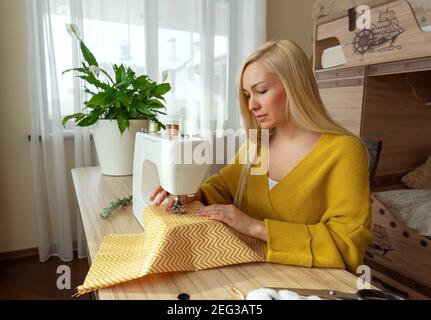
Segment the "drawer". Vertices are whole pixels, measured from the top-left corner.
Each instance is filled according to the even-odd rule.
[[[390,74],[407,73],[431,70],[431,57],[426,58],[404,61],[389,63],[373,65],[369,67],[369,76],[378,76]]]
[[[363,66],[359,66],[361,67],[348,68],[329,70],[316,71],[315,74],[316,81],[329,80],[344,78],[349,78],[362,77],[362,79],[365,75],[365,67]]]
[[[361,78],[344,78],[327,80],[319,81],[317,84],[319,88],[319,89],[324,88],[330,88],[345,87],[364,86],[364,81],[365,81],[363,77],[359,77]]]

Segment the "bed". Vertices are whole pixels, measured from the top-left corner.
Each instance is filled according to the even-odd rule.
[[[430,239],[431,239],[431,190],[412,190],[408,189],[406,190],[396,190],[373,193],[374,197],[386,205],[389,210],[393,213],[396,218],[409,228],[413,230],[417,233]]]
[[[373,285],[394,292],[411,299],[431,299],[431,125],[431,89],[429,85],[431,77],[431,26],[420,27],[408,1],[398,0],[370,7],[374,32],[379,30],[374,26],[380,21],[392,21],[403,30],[398,36],[380,46],[372,38],[358,46],[355,41],[362,30],[351,30],[347,11],[343,16],[327,17],[316,22],[313,60],[315,74],[321,97],[329,113],[337,122],[366,141],[381,141],[383,145],[372,188],[372,211],[374,240],[367,250],[364,261],[372,270]],[[424,169],[429,168],[429,177]]]
[[[373,205],[373,229],[374,239],[366,253],[366,262],[378,272],[374,274],[374,281],[379,282],[381,286],[403,295],[407,298],[424,298],[431,297],[431,160],[430,156],[425,163],[402,176],[399,184],[385,191],[376,191],[372,193]]]
[[[388,205],[379,198],[386,198],[386,192],[373,194],[373,228],[374,240],[367,250],[364,263],[372,268],[373,283],[382,288],[399,294],[409,299],[429,299],[431,295],[431,238],[421,234],[416,230],[408,226],[401,218],[402,213],[393,209],[392,204]],[[400,192],[405,190],[397,190],[394,192]]]

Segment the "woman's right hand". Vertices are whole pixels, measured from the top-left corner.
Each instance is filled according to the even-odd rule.
[[[155,204],[156,206],[160,206],[165,199],[168,198],[168,202],[165,209],[169,210],[171,209],[175,201],[173,197],[159,185],[153,192],[150,197],[150,201],[154,201],[158,195],[160,195],[159,196]],[[197,197],[197,193],[194,197],[184,196],[184,204],[187,204],[193,202],[194,200],[198,200]]]

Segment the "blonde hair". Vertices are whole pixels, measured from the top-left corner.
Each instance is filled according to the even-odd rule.
[[[264,44],[250,55],[246,60],[240,74],[238,89],[238,93],[240,105],[240,109],[248,139],[249,129],[256,129],[258,135],[257,146],[249,143],[248,154],[252,156],[254,160],[248,162],[243,168],[238,184],[234,203],[236,207],[242,208],[245,202],[245,193],[247,181],[252,165],[255,161],[257,156],[257,151],[261,144],[260,136],[261,132],[258,122],[249,109],[248,104],[248,99],[243,91],[243,77],[245,69],[252,63],[258,60],[264,64],[268,71],[277,76],[282,83],[285,89],[288,103],[286,106],[286,118],[294,122],[301,127],[317,133],[327,133],[343,135],[349,135],[360,139],[354,134],[335,122],[329,114],[324,105],[319,93],[310,62],[303,50],[293,42],[287,40],[271,41]]]

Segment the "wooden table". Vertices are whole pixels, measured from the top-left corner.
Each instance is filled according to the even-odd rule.
[[[331,289],[349,292],[356,292],[357,277],[346,271],[338,269],[313,269],[269,263],[253,263],[193,272],[177,272],[147,275],[143,278],[101,290],[96,293],[96,297],[100,299],[150,299],[175,300],[180,293],[188,293],[192,300],[203,300],[212,299],[216,300],[239,299],[229,288],[234,287],[244,294],[257,288],[268,287]],[[134,234],[143,232],[142,227],[133,216],[131,206],[119,210],[107,220],[102,220],[99,215],[103,208],[111,201],[123,196],[132,194],[132,177],[110,177],[102,175],[98,167],[72,169],[73,180],[87,242],[88,257],[91,264],[105,235],[112,234]]]

